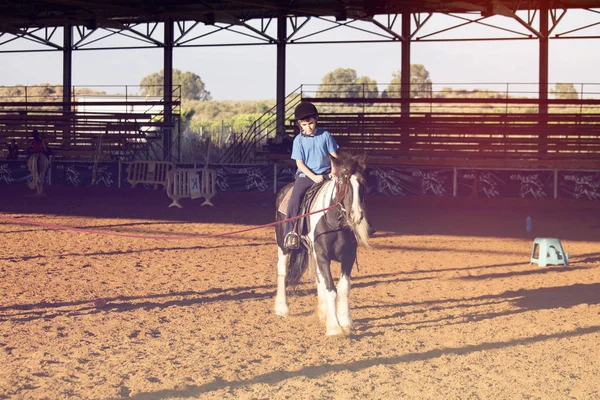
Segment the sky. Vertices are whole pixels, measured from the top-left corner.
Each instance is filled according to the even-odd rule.
[[[473,88],[477,87],[504,90],[508,84],[511,91],[524,90],[535,90],[538,79],[538,40],[495,41],[442,42],[413,42],[411,49],[411,64],[423,64],[429,72],[435,89],[443,86]],[[240,46],[175,48],[174,53],[174,67],[184,71],[191,71],[199,75],[215,100],[245,100],[274,99],[276,94],[276,47],[272,45],[258,46]],[[337,68],[352,68],[361,76],[367,76],[379,82],[381,91],[401,64],[401,44],[397,42],[361,44],[295,44],[287,46],[286,94],[303,85],[304,90],[315,90],[324,75]],[[73,51],[73,86],[116,85],[114,91],[121,92],[124,85],[137,86],[144,76],[162,70],[162,48],[144,49],[81,51]],[[600,95],[600,51],[600,39],[551,39],[549,77],[550,83],[563,82],[575,83],[577,90]],[[0,85],[10,86],[19,84],[34,85],[43,83],[62,84],[62,52],[0,53]],[[562,33],[578,27],[593,25],[577,34],[600,36],[600,11],[569,10],[552,33]],[[471,24],[437,36],[441,38],[515,35],[480,25]],[[422,36],[462,22],[462,20],[438,14],[426,23],[416,36]],[[359,39],[365,35],[356,31],[338,28],[320,35],[321,40]],[[505,28],[527,33],[525,29],[512,19],[496,15],[488,20]],[[17,41],[0,47],[0,49],[32,48],[29,44]],[[224,34],[218,40],[233,43],[241,36]],[[103,43],[128,44],[128,38],[111,38]],[[317,21],[311,27],[315,32],[328,24]]]

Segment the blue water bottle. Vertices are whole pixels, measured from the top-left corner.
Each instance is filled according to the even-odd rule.
[[[532,230],[532,220],[530,216],[527,216],[526,219],[526,230],[527,232],[531,232]]]

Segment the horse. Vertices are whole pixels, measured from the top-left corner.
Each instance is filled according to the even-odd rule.
[[[306,217],[307,221],[306,235],[301,233],[300,248],[296,250],[287,250],[284,246],[284,228],[281,223],[275,227],[278,250],[277,272],[278,276],[275,303],[275,313],[280,316],[287,316],[289,312],[286,294],[286,286],[297,284],[309,265],[316,265],[318,303],[317,312],[320,320],[325,322],[327,336],[340,335],[350,335],[352,324],[349,303],[350,280],[359,241],[369,248],[369,229],[364,204],[364,173],[366,166],[366,156],[340,153],[339,158],[330,157],[337,170],[337,177],[326,181],[321,185],[308,209],[312,214]],[[293,186],[291,182],[278,193],[276,203],[277,207],[276,221],[284,221],[287,217],[281,210],[282,203]],[[341,275],[336,289],[330,267],[332,260],[341,263]]]
[[[27,162],[28,168],[31,174],[32,178],[31,182],[28,183],[29,188],[36,191],[37,196],[43,196],[43,187],[45,179],[45,175],[50,163],[48,159],[45,154],[41,153],[33,153],[29,158]]]

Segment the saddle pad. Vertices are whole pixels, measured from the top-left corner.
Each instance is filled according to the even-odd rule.
[[[312,204],[316,197],[318,192],[326,181],[325,180],[319,183],[314,183],[306,192],[300,205],[300,214],[304,214],[309,212]],[[290,187],[290,189],[284,196],[279,206],[278,211],[287,216],[287,206],[292,193],[293,187]],[[309,222],[307,218],[302,218],[296,221],[297,227],[296,231],[300,234],[303,235],[307,233],[309,228],[307,223]]]
[[[293,188],[292,186],[285,195],[282,200],[279,206],[278,211],[283,214],[286,215],[287,215],[287,209],[288,203],[292,193]]]

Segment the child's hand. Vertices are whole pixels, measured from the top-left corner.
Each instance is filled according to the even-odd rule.
[[[324,179],[323,175],[316,175],[311,179],[316,183],[321,183]]]

